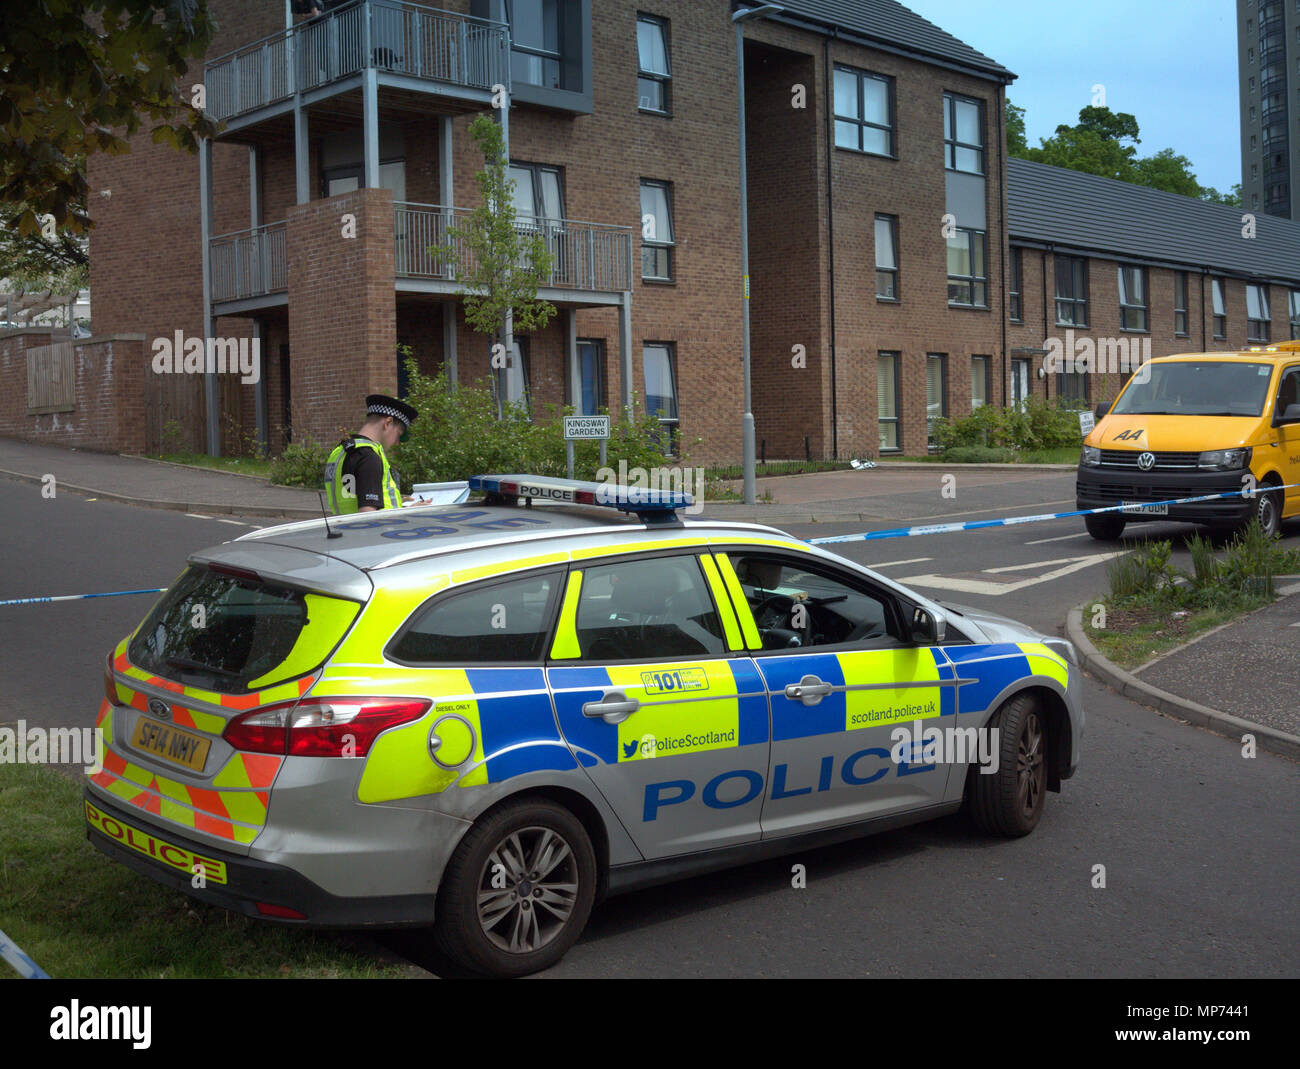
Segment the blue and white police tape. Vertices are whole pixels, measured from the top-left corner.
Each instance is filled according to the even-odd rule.
[[[4,932],[0,929],[0,957],[10,964],[23,978],[34,979],[50,979],[49,975],[42,970],[22,949],[12,942]]]
[[[0,600],[0,606],[54,602],[120,596],[163,593],[168,588],[151,588],[145,589],[57,596],[34,597]]]
[[[1007,526],[1115,512],[1131,513],[1226,498],[1248,498],[1256,495],[1240,491],[1228,491],[1219,493],[1170,500],[1132,503],[1081,510],[978,521],[908,527],[862,533],[807,539],[810,544],[825,545],[857,541],[939,534]],[[1300,484],[1287,484],[1279,487],[1269,487],[1267,492],[1294,488]]]

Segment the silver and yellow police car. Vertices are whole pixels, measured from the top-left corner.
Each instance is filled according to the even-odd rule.
[[[554,965],[576,941],[602,896],[942,816],[965,806],[978,830],[1023,836],[1039,823],[1045,797],[1076,771],[1084,716],[1073,646],[998,616],[942,606],[869,570],[770,527],[691,516],[689,494],[513,475],[472,478],[482,500],[272,526],[197,554],[140,625],[108,655],[97,723],[105,735],[103,767],[85,782],[87,837],[113,859],[210,904],[287,924],[329,927],[430,925],[445,955],[476,974],[521,975]]]

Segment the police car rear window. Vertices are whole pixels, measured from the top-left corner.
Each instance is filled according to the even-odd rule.
[[[405,664],[449,664],[532,663],[540,660],[549,631],[560,573],[553,571],[470,588],[439,596],[418,610],[385,651],[389,658]]]
[[[247,577],[219,573],[193,565],[180,577],[141,626],[128,650],[132,663],[162,677],[203,688],[230,693],[246,693],[300,677],[318,667],[346,632],[360,607],[356,603],[305,592]]]

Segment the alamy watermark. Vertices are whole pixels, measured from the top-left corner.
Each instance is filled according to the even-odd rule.
[[[19,719],[14,726],[0,724],[0,764],[82,764],[87,775],[93,775],[103,768],[103,730],[99,728],[56,728],[28,727],[26,721]]]
[[[655,467],[648,469],[637,467],[629,468],[625,460],[620,460],[617,469],[602,467],[597,471],[596,480],[602,485],[596,496],[602,504],[614,503],[615,487],[626,487],[625,500],[633,504],[657,504],[671,494],[684,493],[692,495],[692,504],[680,510],[688,514],[698,514],[704,507],[705,476],[703,467]]]
[[[260,338],[186,337],[183,331],[178,329],[172,338],[163,337],[155,338],[151,345],[154,354],[151,365],[155,374],[202,374],[206,373],[239,374],[243,384],[256,384],[261,376]]]
[[[1000,766],[999,728],[921,727],[921,721],[914,721],[908,726],[899,726],[891,730],[891,757],[896,763],[923,764],[979,764],[981,775],[996,774]]]
[[[1044,371],[1049,374],[1060,373],[1139,373],[1141,382],[1151,373],[1147,365],[1151,358],[1151,337],[1093,337],[1089,335],[1076,336],[1072,329],[1066,329],[1064,338],[1050,336],[1045,339]]]

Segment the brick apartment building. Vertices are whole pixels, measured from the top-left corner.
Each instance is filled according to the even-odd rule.
[[[130,155],[90,159],[94,336],[68,365],[65,396],[21,407],[20,357],[49,337],[0,336],[0,432],[125,451],[160,448],[179,428],[191,447],[236,448],[242,438],[330,440],[356,424],[364,393],[402,389],[396,346],[407,343],[425,372],[444,367],[461,383],[493,378],[503,398],[527,400],[538,418],[550,404],[616,411],[633,394],[674,428],[692,462],[738,460],[743,403],[738,98],[733,11],[750,5],[716,0],[447,0],[442,11],[402,0],[346,0],[317,18],[292,17],[276,0],[209,0],[219,28],[201,75],[208,113],[224,126],[198,160],[136,136]],[[1203,217],[1178,227],[1162,219],[1192,211],[1166,195],[1123,228],[1105,213],[1134,187],[1092,178],[1093,224],[1069,214],[1069,173],[1005,160],[1004,91],[1014,74],[891,0],[793,0],[743,22],[753,379],[757,440],[768,458],[925,451],[930,419],[1033,394],[1081,393],[1098,387],[1037,376],[1057,320],[1042,320],[1044,277],[1053,283],[1058,256],[1084,257],[1094,334],[1108,323],[1119,260],[1141,269],[1154,354],[1180,347],[1171,333],[1173,270],[1188,273],[1188,301],[1200,302],[1202,280],[1223,279],[1229,342],[1245,341],[1247,285],[1265,284],[1280,320],[1300,261],[1296,224],[1261,219],[1258,242],[1196,244]],[[473,178],[482,161],[466,129],[507,86],[509,151],[521,223],[547,240],[554,268],[541,293],[560,309],[552,325],[518,341],[511,368],[490,367],[490,339],[467,328],[454,268],[427,253],[478,200]],[[256,338],[263,358],[260,381],[152,372],[154,344],[180,337]]]

